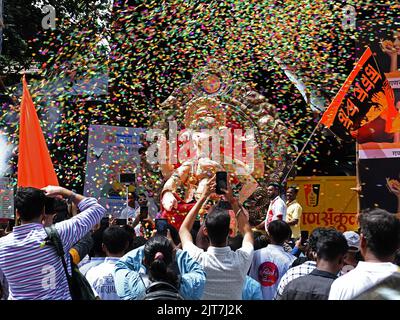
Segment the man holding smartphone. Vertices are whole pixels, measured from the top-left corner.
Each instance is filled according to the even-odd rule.
[[[227,209],[222,208],[218,206],[213,207],[207,215],[204,228],[204,234],[210,239],[210,245],[206,251],[198,247],[193,243],[193,239],[190,231],[192,228],[197,215],[209,197],[215,192],[216,184],[216,179],[214,175],[208,182],[200,198],[185,218],[179,231],[183,250],[188,252],[190,256],[202,265],[207,275],[206,283],[202,299],[207,300],[242,300],[242,290],[248,270],[252,261],[254,249],[254,241],[253,234],[244,210],[239,204],[237,199],[233,197],[231,188],[228,180],[227,185],[228,190],[224,190],[224,197],[232,206],[234,212],[235,212],[239,230],[243,235],[242,247],[234,252],[227,244],[227,241],[229,232],[230,216]]]

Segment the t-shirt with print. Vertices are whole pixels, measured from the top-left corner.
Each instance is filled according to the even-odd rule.
[[[120,300],[119,296],[117,295],[115,285],[114,279],[114,275],[115,263],[120,259],[118,258],[107,257],[104,262],[92,268],[87,272],[86,277],[88,281],[91,286],[102,300]]]
[[[290,267],[296,257],[284,251],[283,246],[270,244],[266,247],[255,251],[252,264],[250,270],[249,275],[260,283],[262,287],[263,299],[266,300],[272,300],[274,297],[281,279]]]
[[[206,276],[206,282],[202,300],[242,300],[242,291],[247,273],[252,261],[254,250],[253,244],[246,243],[239,249],[233,252],[228,246],[224,247],[216,247],[210,246],[206,252],[191,242],[185,244],[183,249],[188,252],[190,256],[203,266]]]

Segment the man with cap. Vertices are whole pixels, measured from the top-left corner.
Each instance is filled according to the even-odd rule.
[[[341,275],[345,274],[350,271],[356,267],[360,259],[359,250],[360,252],[360,235],[353,231],[347,231],[343,233],[343,234],[347,241],[348,246],[349,248],[345,256],[344,261],[344,265],[342,269],[341,270]]]

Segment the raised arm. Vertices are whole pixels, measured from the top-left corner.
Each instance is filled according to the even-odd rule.
[[[49,186],[42,189],[45,192],[46,196],[53,197],[63,197],[74,203],[78,207],[81,212],[72,218],[55,224],[55,226],[60,235],[61,239],[63,243],[64,249],[68,250],[86,234],[90,231],[95,224],[99,223],[106,211],[94,198],[88,198],[61,187],[55,186]]]
[[[213,176],[207,183],[200,198],[193,207],[187,215],[180,228],[179,233],[183,249],[185,248],[185,244],[189,243],[193,243],[193,239],[190,232],[193,227],[195,220],[197,215],[209,196],[214,192],[215,188],[215,176]]]

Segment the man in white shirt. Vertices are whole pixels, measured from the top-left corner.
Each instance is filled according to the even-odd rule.
[[[267,196],[269,197],[270,201],[265,220],[255,227],[260,230],[266,229],[264,230],[267,231],[268,225],[271,221],[277,220],[281,220],[286,221],[286,212],[287,208],[285,203],[280,196],[280,187],[278,183],[273,182],[268,184],[267,191]]]
[[[279,220],[274,220],[268,226],[268,230],[271,240],[271,244],[264,248],[255,251],[249,275],[260,283],[262,287],[263,299],[266,300],[272,300],[274,297],[278,287],[278,285],[283,275],[285,274],[292,264],[296,257],[286,252],[283,247],[283,243],[291,237],[291,230],[289,226],[286,222]]]
[[[396,251],[399,247],[400,243],[400,222],[395,215],[381,209],[375,209],[362,212],[359,216],[359,223],[361,231],[360,238],[360,250],[365,261],[360,261],[356,268],[335,280],[332,285],[329,296],[329,300],[349,300],[354,298],[380,281],[391,275],[398,270],[398,266],[393,263]]]
[[[107,257],[105,258],[104,262],[92,268],[87,272],[86,277],[93,289],[102,300],[120,300],[120,299],[116,292],[114,278],[114,271],[116,262],[125,254],[129,244],[129,235],[121,226],[111,226],[104,231],[103,236],[103,249],[105,252]]]
[[[202,265],[206,274],[206,283],[202,300],[242,300],[242,290],[244,285],[247,272],[251,264],[254,249],[253,242],[254,244],[253,234],[247,218],[243,210],[245,209],[239,207],[238,201],[233,196],[228,182],[228,189],[224,196],[226,201],[230,202],[238,220],[238,229],[243,235],[242,247],[234,252],[227,244],[227,240],[229,232],[230,216],[227,210],[220,207],[214,207],[207,215],[204,228],[204,234],[210,239],[210,245],[206,251],[194,245],[190,231],[198,213],[208,198],[215,191],[215,176],[209,180],[200,199],[190,211],[183,222],[179,231],[183,249],[192,257]]]

